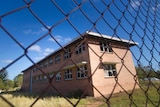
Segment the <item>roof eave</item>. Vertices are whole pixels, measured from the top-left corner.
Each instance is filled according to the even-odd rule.
[[[138,45],[138,43],[130,40],[127,40],[115,37],[102,34],[88,31],[86,31],[86,34],[98,37],[100,37],[108,39],[115,41],[121,42],[129,44],[130,48],[132,46]]]

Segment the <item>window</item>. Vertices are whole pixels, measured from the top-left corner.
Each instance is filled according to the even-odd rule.
[[[83,43],[76,46],[76,54],[79,54],[85,51],[85,44]]]
[[[109,43],[107,42],[100,42],[100,50],[104,52],[113,52],[113,51]]]
[[[33,73],[37,71],[37,68],[35,66],[32,70]]]
[[[53,63],[53,59],[51,57],[49,60],[49,65],[50,67]]]
[[[87,78],[87,66],[86,65],[82,65],[84,66],[77,67],[77,78],[79,79],[83,78]]]
[[[43,68],[43,64],[40,64],[40,68],[42,69]]]
[[[60,81],[61,79],[61,72],[58,72],[56,75],[56,81]]]
[[[51,79],[54,75],[54,73],[50,73],[49,76]]]
[[[72,69],[66,69],[64,73],[65,73],[65,80],[71,80],[72,78]]]
[[[41,75],[39,78],[39,80],[43,80],[43,76]]]
[[[64,52],[64,59],[67,59],[71,57],[71,52],[70,48],[65,51],[67,52]]]
[[[105,77],[116,76],[117,74],[115,64],[106,64],[105,66],[104,64],[104,69]]]
[[[36,76],[36,81],[38,81],[39,80],[39,76]]]
[[[61,57],[60,54],[57,54],[55,57],[55,63],[59,63],[61,61]]]
[[[47,77],[48,76],[44,75],[44,82],[47,82]]]
[[[43,66],[45,69],[47,67],[48,63],[46,61]]]

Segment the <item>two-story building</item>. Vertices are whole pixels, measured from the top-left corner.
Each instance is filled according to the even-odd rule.
[[[107,95],[111,93],[114,93],[126,90],[126,91],[131,90],[134,88],[138,88],[136,74],[135,67],[133,61],[131,52],[129,48],[138,44],[135,42],[105,35],[97,33],[87,31],[82,35],[79,36],[75,39],[61,48],[52,53],[40,61],[33,65],[23,71],[23,81],[22,90],[29,92],[40,92],[48,87],[46,93],[50,93],[54,95],[59,95],[61,94],[67,96],[74,95],[78,92],[84,92],[84,95],[98,97],[102,95]]]

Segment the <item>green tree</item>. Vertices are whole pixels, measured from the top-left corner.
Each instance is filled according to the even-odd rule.
[[[0,70],[0,79],[3,81],[7,80],[8,74],[9,73],[5,70]]]
[[[4,89],[5,87],[3,80],[0,78],[0,89]]]
[[[159,78],[160,80],[160,70],[157,70],[157,78]]]
[[[158,77],[157,72],[150,66],[146,66],[140,65],[136,67],[135,67],[137,72],[138,78],[144,80],[142,79],[147,78]]]
[[[5,83],[5,88],[6,90],[10,89],[14,87],[14,81],[10,80],[7,80],[3,83]]]
[[[23,80],[23,76],[24,75],[21,74],[17,75],[14,79],[14,87],[21,87],[22,85]]]

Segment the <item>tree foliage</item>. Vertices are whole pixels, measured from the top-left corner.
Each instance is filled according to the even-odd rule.
[[[5,86],[3,81],[0,77],[0,89],[4,89],[4,85]]]
[[[23,76],[24,75],[21,74],[17,75],[14,79],[14,87],[21,87],[22,85],[23,80]]]
[[[137,74],[139,79],[143,79],[142,80],[146,78],[154,78],[152,77],[159,78],[160,80],[160,72],[158,69],[157,71],[150,66],[146,66],[140,65],[135,67],[136,69]]]
[[[0,79],[3,81],[7,80],[8,74],[9,73],[5,70],[1,70],[0,73]]]
[[[21,87],[23,78],[22,74],[17,75],[14,79],[15,80],[10,80],[6,77],[8,77],[8,72],[5,70],[1,70],[0,75],[0,89],[4,90],[8,90],[13,88],[16,87]]]

